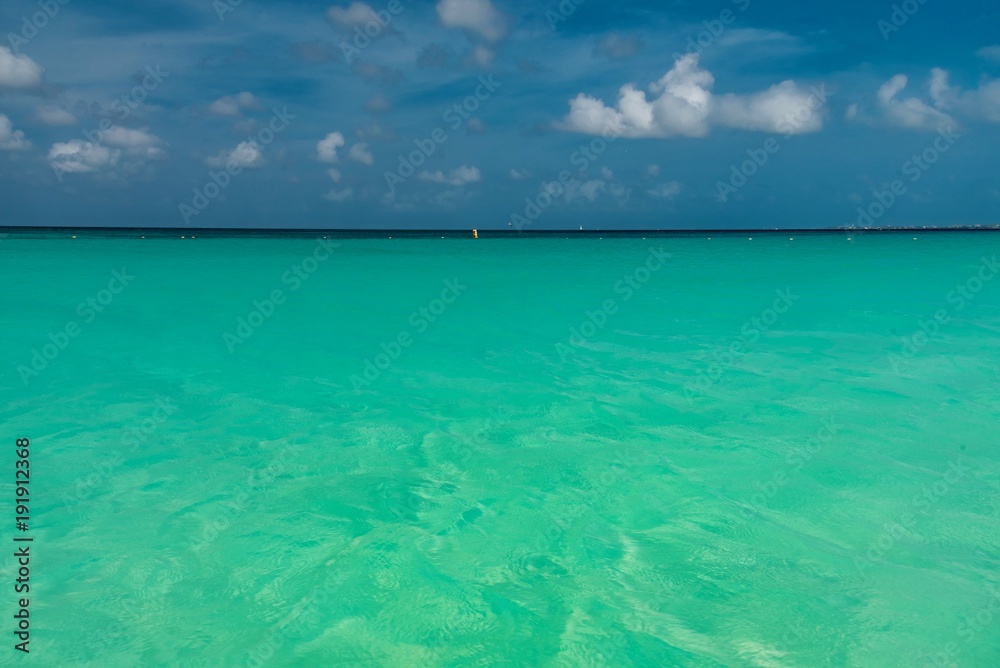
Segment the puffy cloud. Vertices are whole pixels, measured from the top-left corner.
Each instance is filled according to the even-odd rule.
[[[516,181],[521,181],[529,179],[532,175],[528,170],[524,169],[521,170],[517,169],[511,169],[509,173],[510,179]]]
[[[606,190],[608,185],[604,180],[598,179],[594,179],[583,182],[573,180],[566,189],[564,195],[565,202],[571,202],[580,199],[584,199],[589,202],[595,201],[601,192]]]
[[[1000,62],[1000,45],[994,45],[979,49],[976,53],[979,57],[989,60]]]
[[[737,128],[772,133],[788,133],[797,134],[818,131],[822,126],[822,119],[816,94],[802,89],[792,81],[785,81],[762,92],[746,96],[727,94],[718,98],[715,112],[717,121],[721,124]]]
[[[327,11],[327,18],[334,24],[349,28],[362,27],[366,24],[372,21],[378,22],[378,18],[372,7],[363,2],[353,2],[348,7],[334,6],[330,7]]]
[[[481,45],[477,45],[468,53],[468,58],[472,63],[481,67],[489,67],[493,62],[496,54],[494,50],[488,47]]]
[[[335,183],[339,183],[342,177],[341,172],[337,169],[331,168],[327,170],[326,169],[326,173],[331,180]]]
[[[682,188],[680,183],[676,181],[672,181],[658,185],[646,191],[648,195],[656,199],[661,199],[668,200],[674,198],[681,192]]]
[[[605,36],[594,45],[593,56],[601,56],[612,59],[621,59],[630,57],[639,53],[643,49],[643,44],[640,38],[635,35],[626,35],[614,32]]]
[[[350,159],[368,166],[374,165],[374,158],[367,143],[358,143],[351,147],[349,154]]]
[[[378,93],[366,101],[365,106],[366,110],[372,113],[384,113],[388,111],[392,108],[392,104],[388,97],[380,93]]]
[[[55,143],[51,148],[48,154],[48,159],[57,173],[90,173],[112,168],[118,163],[121,154],[120,150],[108,148],[99,144],[74,139],[64,143]]]
[[[454,186],[463,186],[471,183],[475,183],[481,181],[481,174],[478,167],[470,167],[464,165],[446,175],[441,171],[432,172],[424,171],[417,176],[424,181],[449,185]]]
[[[657,164],[652,164],[646,167],[645,174],[650,178],[655,178],[659,177],[660,173],[660,166]]]
[[[15,131],[10,120],[6,115],[0,114],[0,150],[26,150],[30,148],[31,144],[25,137],[23,132],[19,130]]]
[[[258,168],[264,165],[264,160],[260,148],[255,142],[250,141],[246,141],[239,144],[229,152],[223,151],[217,156],[206,160],[207,165],[217,167],[227,167],[231,165],[240,168]]]
[[[343,202],[349,200],[353,197],[353,191],[350,187],[340,191],[333,189],[323,195],[323,198],[335,202]]]
[[[954,125],[955,121],[947,114],[938,110],[915,97],[900,99],[896,98],[907,86],[908,80],[905,75],[900,74],[893,77],[882,85],[877,94],[878,103],[888,121],[893,124],[912,129],[936,130],[942,126]],[[936,97],[941,95],[941,91],[932,86],[932,94]]]
[[[236,95],[222,97],[214,102],[209,107],[209,111],[214,114],[221,116],[230,117],[239,115],[243,109],[254,108],[259,108],[259,104],[253,94],[249,92],[242,92]]]
[[[317,154],[317,159],[322,162],[331,163],[335,163],[339,161],[339,157],[337,154],[337,150],[345,145],[345,140],[343,135],[339,132],[331,132],[324,139],[318,142],[316,146]]]
[[[953,110],[970,117],[1000,124],[1000,80],[987,80],[981,83],[979,88],[971,90],[963,90],[949,85],[947,72],[938,68],[933,68],[931,78],[930,91],[937,107],[941,109]]]
[[[52,105],[43,105],[35,109],[35,119],[40,123],[52,126],[62,126],[73,125],[77,123],[76,117],[69,112],[59,107]]]
[[[163,142],[160,138],[142,129],[131,129],[118,126],[113,126],[102,134],[102,143],[115,148],[123,149],[126,155],[151,159],[163,157],[164,152],[160,147]]]
[[[17,89],[32,88],[37,86],[41,83],[41,79],[44,68],[27,56],[22,54],[14,54],[8,47],[0,46],[0,88],[4,87]]]
[[[570,112],[561,125],[565,130],[597,135],[604,133],[633,138],[682,136],[703,137],[707,135],[712,124],[751,130],[795,134],[815,131],[821,128],[822,122],[819,110],[825,95],[807,91],[792,81],[786,81],[756,94],[714,96],[711,90],[715,80],[711,73],[699,67],[697,54],[689,54],[678,59],[673,68],[660,79],[649,86],[652,99],[630,83],[622,87],[615,107],[608,107],[600,100],[582,93],[570,102]]]
[[[507,17],[496,9],[489,0],[440,0],[437,5],[437,13],[441,22],[445,27],[462,29],[480,36],[490,42],[496,42],[506,35],[508,24]]]
[[[367,80],[388,85],[394,85],[403,80],[404,76],[400,70],[368,62],[356,61],[352,66],[352,72]]]
[[[319,64],[339,61],[342,56],[341,51],[330,44],[318,41],[310,41],[296,43],[291,45],[290,50],[295,56],[306,62]]]

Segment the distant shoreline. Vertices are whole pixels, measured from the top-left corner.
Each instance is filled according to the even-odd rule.
[[[308,228],[304,229],[258,228],[187,228],[139,227],[61,227],[39,226],[0,226],[0,240],[4,235],[30,233],[47,235],[119,237],[146,236],[172,238],[180,236],[227,238],[238,237],[309,237],[320,235],[342,238],[472,238],[472,228],[459,230],[347,229]],[[668,237],[713,235],[718,236],[740,236],[750,234],[764,236],[792,234],[799,235],[937,233],[972,232],[1000,232],[999,224],[994,226],[916,227],[782,229],[689,229],[657,230],[528,230],[524,231],[478,228],[481,238],[562,237],[594,238],[601,237]]]

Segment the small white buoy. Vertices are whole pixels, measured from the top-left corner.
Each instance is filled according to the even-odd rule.
[[[77,238],[76,235],[72,235],[72,238],[75,239]]]

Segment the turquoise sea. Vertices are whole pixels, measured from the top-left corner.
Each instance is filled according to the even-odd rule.
[[[988,233],[782,233],[463,235],[242,235],[200,232],[10,232],[0,240],[2,437],[7,443],[2,570],[3,637],[14,644],[13,535],[31,535],[31,655],[3,648],[0,663],[111,668],[121,666],[648,666],[652,667],[999,666],[1000,654],[1000,235]],[[31,439],[30,531],[14,530],[14,443]]]

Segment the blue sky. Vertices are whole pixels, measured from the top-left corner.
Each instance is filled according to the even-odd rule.
[[[457,0],[354,3],[197,0],[165,2],[4,0],[0,13],[0,225],[235,227],[594,229],[810,228],[851,225],[865,211],[880,225],[1000,224],[1000,2],[886,2],[796,3],[755,0],[707,2],[521,2]]]

